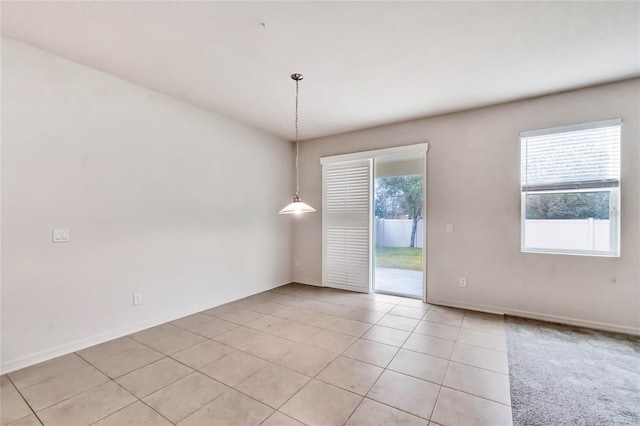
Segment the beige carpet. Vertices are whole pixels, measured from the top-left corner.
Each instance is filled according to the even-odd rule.
[[[640,425],[640,338],[516,318],[507,317],[507,333],[512,409],[514,426],[558,425]]]

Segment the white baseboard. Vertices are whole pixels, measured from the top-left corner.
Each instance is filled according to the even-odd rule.
[[[622,333],[632,335],[640,335],[640,327],[633,327],[574,318],[528,311],[486,305],[470,303],[444,299],[435,299],[427,297],[427,303],[477,311],[501,315],[508,315],[550,322],[587,328],[611,332]],[[294,282],[313,286],[322,287],[321,285],[305,279],[295,279]]]
[[[156,318],[129,326],[116,329],[83,339],[74,341],[12,360],[2,362],[0,369],[0,374],[5,374],[14,371],[67,354],[74,352],[111,340],[121,337],[161,324],[165,322],[172,321],[180,317],[179,313],[177,316],[173,315],[166,317]],[[188,313],[183,316],[189,315]]]
[[[320,284],[312,282],[312,280],[302,279],[301,279],[294,279],[293,283],[295,283],[313,286],[320,287],[324,287]]]
[[[599,330],[634,335],[640,335],[640,327],[633,327],[574,318],[507,308],[449,300],[441,299],[434,299],[427,297],[427,303],[447,306],[501,315],[508,315],[538,320]],[[322,285],[303,279],[297,279],[293,282],[318,287],[322,287]]]
[[[490,313],[502,315],[508,315],[562,324],[595,329],[605,331],[635,335],[640,335],[640,327],[633,327],[574,318],[555,315],[520,310],[479,304],[467,303],[452,300],[428,298],[427,303]]]
[[[118,338],[126,336],[136,332],[168,322],[231,302],[287,284],[287,283],[277,285],[255,292],[219,302],[212,305],[210,302],[193,306],[189,308],[174,312],[132,325],[112,330],[89,337],[71,342],[22,357],[2,362],[0,365],[0,374],[5,374],[42,362]]]

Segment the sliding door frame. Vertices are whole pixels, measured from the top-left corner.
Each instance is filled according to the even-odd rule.
[[[372,223],[375,212],[373,207],[374,201],[374,187],[373,182],[375,178],[375,159],[382,157],[422,153],[423,157],[423,244],[422,258],[423,266],[423,303],[427,301],[427,260],[428,256],[427,221],[427,177],[428,143],[417,144],[359,152],[323,157],[320,158],[321,165],[340,163],[345,163],[356,160],[372,159],[370,206],[371,204],[370,219]],[[369,292],[371,292],[373,284],[375,265],[374,266],[373,227],[371,225],[370,238],[370,250],[369,256],[370,262],[370,275]],[[324,222],[322,226],[323,230],[323,287],[325,274],[324,231]],[[325,189],[323,180],[323,201]],[[323,207],[323,223],[324,221],[324,205]]]

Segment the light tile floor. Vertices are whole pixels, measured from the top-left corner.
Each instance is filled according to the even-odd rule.
[[[505,331],[503,317],[425,304],[415,300],[386,295],[350,293],[331,289],[291,284],[124,337],[2,376],[1,425],[10,425],[182,425],[373,425],[377,424],[495,426],[511,424],[510,394]]]

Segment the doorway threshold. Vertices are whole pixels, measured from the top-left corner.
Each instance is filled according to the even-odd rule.
[[[387,295],[396,296],[413,299],[418,300],[422,300],[422,296],[417,295],[413,294],[408,294],[390,291],[380,290],[375,290],[374,288],[373,293]]]

